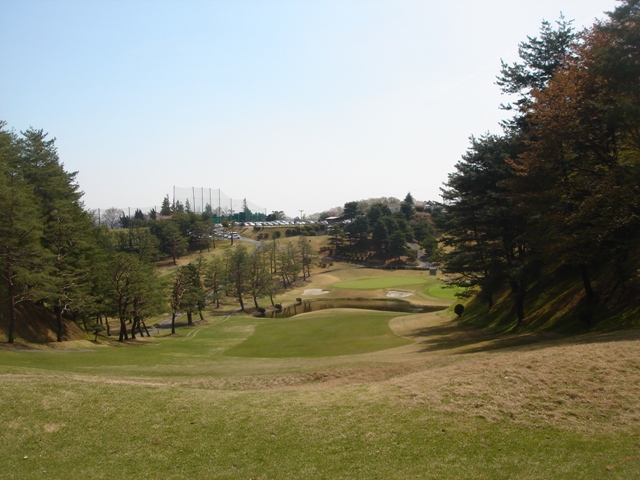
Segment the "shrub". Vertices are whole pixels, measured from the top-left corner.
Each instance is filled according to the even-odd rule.
[[[459,317],[461,317],[464,311],[464,306],[461,304],[456,304],[454,308],[454,313]]]

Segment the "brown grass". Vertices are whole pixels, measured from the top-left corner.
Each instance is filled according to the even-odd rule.
[[[397,389],[397,397],[403,401],[426,405],[432,409],[495,421],[508,420],[528,426],[564,428],[583,432],[590,431],[599,426],[605,429],[637,431],[640,427],[640,331],[626,331],[603,335],[592,334],[568,338],[529,335],[493,336],[484,332],[460,328],[457,324],[432,314],[430,322],[413,332],[427,356],[420,369],[389,380],[388,386]]]

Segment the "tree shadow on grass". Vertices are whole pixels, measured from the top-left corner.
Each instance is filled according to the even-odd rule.
[[[640,330],[626,330],[614,332],[598,333],[587,333],[576,335],[564,335],[556,333],[521,333],[507,334],[478,329],[461,325],[454,320],[445,323],[433,325],[415,330],[408,336],[416,341],[420,348],[421,353],[444,351],[448,350],[456,354],[468,354],[494,351],[503,349],[525,347],[529,349],[541,349],[559,345],[584,344],[620,341],[629,341],[640,340]]]

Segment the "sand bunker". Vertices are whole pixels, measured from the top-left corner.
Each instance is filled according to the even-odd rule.
[[[327,294],[330,292],[328,290],[318,289],[307,289],[301,294],[304,295],[311,296]]]
[[[400,298],[407,297],[413,295],[413,292],[407,291],[400,291],[392,290],[387,293],[387,297],[396,298]]]

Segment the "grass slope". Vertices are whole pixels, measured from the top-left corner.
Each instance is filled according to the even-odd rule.
[[[640,332],[636,330],[575,336],[527,333],[502,335],[463,326],[444,312],[402,315],[379,312],[345,311],[333,318],[324,311],[289,319],[275,320],[238,316],[208,316],[207,322],[179,329],[178,336],[164,335],[119,345],[80,341],[36,349],[0,348],[0,441],[3,446],[0,478],[75,478],[362,479],[617,479],[640,478]],[[367,271],[344,270],[313,281],[322,289],[336,282],[369,277]],[[424,286],[414,285],[420,301],[429,302]],[[326,356],[334,345],[338,354]]]
[[[77,342],[72,350],[0,351],[0,414],[3,463],[0,478],[239,478],[470,478],[637,478],[640,474],[640,363],[638,352],[640,333],[626,332],[577,338],[493,335],[459,326],[441,314],[398,315],[389,323],[396,334],[413,341],[389,350],[331,357],[260,358],[264,344],[255,343],[254,357],[232,357],[227,354],[242,345],[250,355],[251,338],[267,321],[241,316],[181,330],[180,334],[114,348]]]

